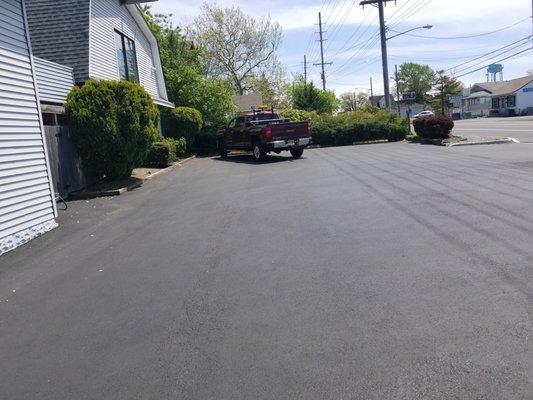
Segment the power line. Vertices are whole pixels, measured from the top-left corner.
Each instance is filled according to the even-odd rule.
[[[408,36],[419,38],[431,39],[440,40],[449,40],[464,39],[480,37],[485,36],[504,31],[520,24],[532,18],[531,16],[528,17],[510,25],[493,31],[478,34],[462,36],[448,37],[440,37],[428,36],[412,34],[405,34]],[[396,32],[395,30],[390,29],[391,31]]]
[[[369,38],[366,42],[361,45],[358,50],[336,69],[331,73],[336,74],[344,71],[348,67],[352,67],[360,64],[365,62],[362,60],[354,63],[350,62],[357,57],[361,58],[368,53],[364,50],[368,50],[378,43],[379,39],[379,36],[374,36]]]
[[[414,9],[408,14],[402,17],[398,20],[393,23],[396,25],[398,25],[404,22],[415,14],[419,12],[430,3],[434,0],[428,0],[415,9]]]
[[[510,51],[514,49],[515,47],[519,47],[525,44],[526,43],[521,43],[525,41],[530,39],[533,35],[530,35],[519,40],[502,47],[492,51],[479,56],[466,62],[464,62],[453,67],[446,69],[446,71],[450,71],[467,64],[469,64],[474,61],[484,58],[493,54],[499,52],[504,49],[511,47],[511,48],[504,52]],[[519,43],[520,43],[518,46],[514,46]]]
[[[515,51],[521,47],[525,45],[527,43],[524,43],[502,51],[498,52],[498,54],[495,54],[491,57],[498,57],[502,56],[511,51]],[[468,66],[462,68],[458,70],[454,70],[454,74],[460,73],[483,63],[488,62],[490,58],[489,58],[473,64],[473,65]]]
[[[426,0],[416,0],[416,2],[412,4],[401,12],[393,17],[389,18],[388,23],[390,25],[394,24],[402,18],[406,16],[410,13],[412,13]]]
[[[398,14],[402,9],[408,5],[411,0],[407,0],[398,7],[395,10],[389,17],[386,22],[389,22],[389,20],[394,18],[394,16]]]
[[[341,31],[342,27],[346,21],[357,1],[353,0],[352,0],[352,4],[350,6],[344,14],[344,17],[335,28],[334,28],[330,37],[330,43],[333,43],[333,41],[337,36],[340,31]],[[329,49],[330,45],[328,45],[326,49]]]
[[[341,52],[349,50],[355,47],[357,47],[357,44],[351,47],[347,48],[346,47],[346,46],[355,36],[371,14],[371,12],[368,12],[365,17],[351,35],[340,48],[337,52],[332,55],[332,57],[334,57],[341,53]],[[360,37],[363,37],[367,31],[371,28],[374,23],[378,18],[377,15],[362,33],[361,33]]]
[[[491,63],[479,68],[457,76],[455,76],[455,78],[459,78],[479,71],[489,67],[490,65],[499,63],[512,58],[529,51],[533,51],[533,47],[529,47],[529,48],[516,53],[499,60],[491,62]]]

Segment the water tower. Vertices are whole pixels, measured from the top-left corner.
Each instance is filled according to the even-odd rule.
[[[487,69],[487,82],[492,82],[503,81],[503,68],[502,64],[491,64]],[[498,80],[498,76],[499,74],[499,78]]]

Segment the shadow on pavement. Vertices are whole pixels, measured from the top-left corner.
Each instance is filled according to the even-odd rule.
[[[222,158],[218,156],[211,158],[218,161],[227,162],[239,163],[252,164],[266,164],[282,162],[288,162],[297,161],[291,156],[287,156],[269,155],[262,161],[254,161],[252,154],[243,154],[231,155],[231,154],[226,158]]]

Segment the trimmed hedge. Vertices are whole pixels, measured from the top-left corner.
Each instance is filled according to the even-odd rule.
[[[276,110],[276,113],[282,118],[290,119],[292,121],[298,122],[305,121],[309,122],[311,127],[315,122],[318,122],[321,118],[319,114],[315,111],[308,111],[296,109],[283,109],[281,110]]]
[[[350,113],[340,114],[336,116],[325,117],[314,124],[311,131],[314,144],[326,146],[339,145],[350,145],[357,142],[375,141],[378,140],[399,141],[404,140],[408,132],[406,123],[400,118],[392,114],[380,111],[376,112],[364,111],[363,110]]]
[[[159,112],[148,93],[140,85],[125,81],[89,81],[80,87],[76,86],[71,90],[65,106],[70,122],[72,138],[76,148],[88,172],[95,178],[121,179],[129,177],[134,168],[143,164],[145,160],[151,144],[158,136],[157,124]]]
[[[454,122],[451,117],[447,116],[437,115],[439,116],[430,116],[414,119],[413,124],[416,133],[420,138],[427,139],[445,139],[449,137],[451,133],[454,126]]]
[[[165,167],[176,160],[173,154],[172,147],[168,142],[154,142],[151,146],[145,164],[146,166],[155,167]]]
[[[167,128],[165,132],[165,136],[177,139],[184,137],[189,145],[192,146],[196,135],[198,135],[203,125],[203,121],[202,114],[196,109],[188,107],[176,107],[169,112],[167,124]]]
[[[185,138],[181,138],[177,140],[169,138],[163,138],[162,140],[152,143],[145,163],[146,166],[155,167],[165,167],[176,161],[186,153],[187,145]]]

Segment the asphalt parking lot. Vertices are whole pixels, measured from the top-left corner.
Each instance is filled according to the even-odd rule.
[[[448,148],[405,143],[393,143],[308,150],[300,161],[277,155],[258,165],[247,156],[198,159],[147,183],[144,187],[121,197],[74,202],[59,216],[60,228],[0,258],[0,399],[228,399],[372,399],[381,400],[446,399],[531,400],[531,335],[533,243],[533,153],[530,145],[512,144]]]
[[[453,133],[457,135],[468,137],[511,137],[523,143],[533,143],[533,115],[526,117],[498,118],[480,118],[455,121],[455,127]]]

